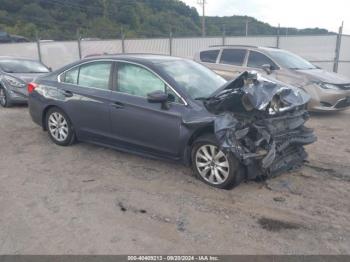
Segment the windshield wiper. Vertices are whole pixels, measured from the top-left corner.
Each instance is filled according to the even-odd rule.
[[[288,69],[297,70],[311,70],[316,68],[299,68],[293,67],[295,68],[290,68]]]
[[[201,100],[201,101],[209,99],[206,97],[198,97],[193,99],[197,100]]]

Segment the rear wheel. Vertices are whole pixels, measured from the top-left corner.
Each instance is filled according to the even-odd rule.
[[[75,140],[75,134],[70,120],[66,114],[60,109],[55,107],[56,108],[52,108],[47,112],[46,117],[46,125],[49,136],[54,143],[61,146],[67,146],[73,144]]]
[[[197,139],[194,144],[192,150],[192,163],[193,169],[199,179],[211,186],[223,189],[229,189],[240,184],[244,178],[244,173],[242,167],[236,158],[230,153],[226,154],[220,150],[219,145],[214,135],[206,135]]]
[[[0,87],[0,105],[5,108],[7,107],[11,107],[12,104],[9,96],[6,90],[1,86]]]

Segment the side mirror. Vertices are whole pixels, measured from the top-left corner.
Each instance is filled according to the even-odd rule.
[[[53,71],[51,67],[48,67],[50,73],[51,72]]]
[[[271,65],[269,64],[265,64],[260,67],[269,75],[270,74],[271,74],[274,69],[275,68]]]
[[[147,99],[149,103],[161,103],[162,107],[162,109],[169,109],[168,100],[168,94],[164,93],[166,92],[158,91],[154,91],[156,92],[148,93],[147,95]]]

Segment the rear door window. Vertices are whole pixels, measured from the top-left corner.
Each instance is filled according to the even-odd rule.
[[[260,52],[250,51],[248,62],[247,66],[250,67],[256,68],[260,68],[264,65],[266,65],[268,64],[272,66],[276,69],[277,67],[275,63],[269,58]]]
[[[110,77],[112,65],[112,62],[94,62],[75,67],[67,71],[60,76],[60,81],[64,83],[72,84],[77,85],[83,87],[94,88],[108,90],[109,88]]]
[[[224,49],[221,56],[220,63],[224,64],[228,64],[233,65],[242,66],[244,62],[247,50],[241,49]]]
[[[107,90],[109,89],[110,76],[112,64],[111,62],[96,62],[88,64],[80,66],[80,70],[78,80],[78,84],[79,86],[95,88]]]
[[[61,81],[62,82],[70,84],[74,84],[76,85],[78,83],[79,67],[76,67],[72,69],[61,75],[60,79]]]
[[[212,63],[216,63],[217,58],[219,53],[219,50],[207,50],[209,51],[204,51],[200,53],[200,60],[203,62]]]

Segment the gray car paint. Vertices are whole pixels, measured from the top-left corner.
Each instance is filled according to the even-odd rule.
[[[59,107],[66,112],[74,126],[76,134],[79,140],[116,148],[120,150],[153,157],[177,160],[183,160],[184,164],[189,164],[189,143],[198,134],[213,127],[213,115],[206,110],[202,102],[193,100],[184,93],[177,83],[151,62],[149,57],[136,56],[115,56],[86,59],[67,66],[46,76],[38,78],[35,82],[40,85],[29,96],[29,110],[33,121],[45,128],[44,120],[46,111],[53,106]],[[177,92],[184,100],[185,104],[171,103],[169,110],[162,109],[160,104],[149,103],[145,98],[124,94],[114,91],[112,83],[109,90],[103,90],[91,88],[83,88],[73,85],[58,82],[58,76],[66,70],[82,63],[107,60],[118,62],[119,61],[139,64],[151,70],[157,74]],[[180,59],[167,57],[157,59]],[[158,58],[154,55],[153,60]]]

